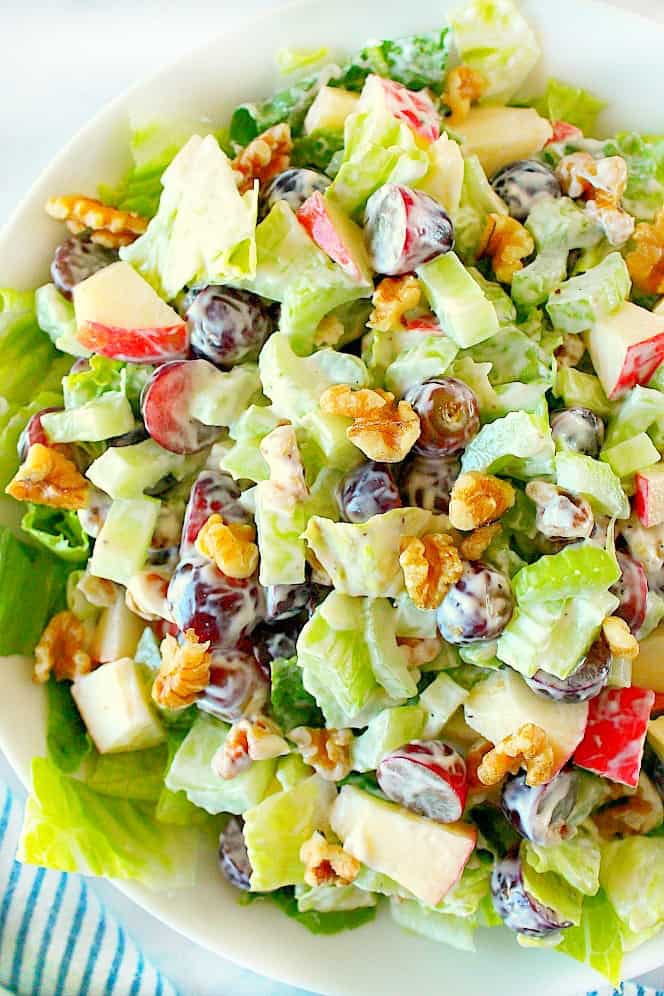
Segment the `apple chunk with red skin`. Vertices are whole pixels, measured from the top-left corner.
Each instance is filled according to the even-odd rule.
[[[317,190],[302,205],[297,213],[298,220],[315,243],[354,280],[365,283],[371,282],[372,272],[362,230],[333,202]]]
[[[88,349],[114,359],[137,363],[161,363],[186,356],[188,349],[187,325],[181,316],[161,299],[150,285],[127,262],[119,261],[104,268],[76,286],[73,292],[78,341]]]
[[[664,524],[664,463],[660,462],[654,466],[643,470],[636,474],[635,483],[636,488],[634,506],[637,515],[642,524],[647,528]]]
[[[654,314],[639,306],[626,302],[614,313],[600,320],[586,335],[586,343],[597,374],[609,400],[620,398],[636,385],[646,384],[664,359],[664,315]]]
[[[606,688],[590,702],[587,728],[584,737],[573,756],[576,765],[615,782],[635,788],[637,785],[649,719],[655,696],[652,690],[632,686],[628,688]]]

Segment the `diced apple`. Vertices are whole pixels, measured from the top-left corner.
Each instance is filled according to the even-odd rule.
[[[464,160],[459,144],[443,134],[430,146],[428,151],[431,162],[430,169],[424,178],[417,183],[418,188],[438,201],[453,218],[459,209],[464,179]]]
[[[454,131],[461,138],[464,156],[477,155],[485,171],[489,177],[502,167],[516,160],[527,158],[541,150],[551,137],[553,132],[550,122],[543,118],[533,108],[491,107],[472,108],[464,122],[454,125]]]
[[[298,220],[316,244],[354,280],[368,284],[372,278],[372,272],[362,230],[332,201],[324,197],[321,192],[315,191],[302,205],[297,213]]]
[[[637,787],[644,744],[655,693],[650,690],[634,686],[627,688],[606,688],[589,703],[588,724],[582,741],[575,751],[574,761],[576,765],[615,782],[633,787]]]
[[[403,807],[380,799],[351,786],[343,786],[330,811],[330,826],[341,840],[346,851],[375,871],[388,875],[426,904],[432,906],[438,904],[459,879],[476,843],[476,828],[464,823],[442,824],[411,812]]]
[[[325,86],[320,89],[307,113],[304,123],[304,132],[308,135],[314,132],[323,130],[338,131],[343,131],[346,118],[357,109],[359,95],[342,88],[334,88]]]
[[[72,686],[72,694],[81,715],[98,751],[103,754],[143,749],[154,746],[164,741],[165,733],[150,702],[149,690],[143,678],[140,667],[129,658],[122,658],[102,666],[78,679]]]
[[[632,663],[632,682],[639,687],[650,689],[656,693],[664,693],[664,627],[660,627],[640,643],[640,651],[638,656]]]
[[[552,121],[553,133],[550,139],[546,144],[549,145],[567,141],[579,139],[583,138],[583,133],[579,128],[564,121],[560,120]]]
[[[614,313],[600,319],[586,335],[586,342],[594,367],[609,401],[621,397],[637,384],[646,384],[657,368],[664,360],[664,315],[657,315],[627,301]]]
[[[553,746],[557,771],[561,768],[572,755],[583,738],[588,714],[588,702],[564,703],[545,698],[532,691],[518,673],[508,667],[492,674],[473,689],[464,705],[466,721],[476,731],[494,744],[515,732],[526,723],[533,723],[541,727],[548,735]]]
[[[371,74],[365,82],[357,107],[358,111],[379,107],[383,107],[396,118],[407,125],[427,142],[435,142],[440,137],[440,116],[432,100],[425,91],[415,92],[395,81]]]
[[[635,483],[636,490],[634,507],[637,515],[643,525],[648,528],[654,526],[664,524],[664,463],[660,462],[654,466],[643,470],[636,474]]]
[[[103,268],[76,286],[73,293],[78,341],[88,349],[116,359],[142,363],[160,363],[185,356],[188,348],[187,324],[174,309],[167,305],[129,263],[120,261]]]
[[[103,663],[126,657],[133,658],[139,640],[145,627],[145,621],[130,611],[126,605],[123,594],[119,593],[112,605],[103,609],[96,627],[91,654],[94,660]]]

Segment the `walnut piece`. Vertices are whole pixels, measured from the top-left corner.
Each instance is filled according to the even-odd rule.
[[[200,644],[193,629],[187,629],[181,645],[173,635],[167,635],[161,644],[161,666],[152,688],[152,697],[159,707],[175,710],[181,709],[195,702],[199,694],[209,685],[211,656],[208,652],[209,641]]]
[[[633,238],[635,248],[627,254],[625,258],[634,285],[640,290],[647,294],[664,294],[664,208],[658,214],[652,224],[644,222],[640,223],[636,226]]]
[[[295,743],[302,758],[308,764],[322,777],[331,781],[337,781],[349,774],[352,766],[350,752],[353,736],[349,729],[316,729],[302,726],[291,730],[288,734],[289,739]]]
[[[232,779],[250,766],[253,761],[266,760],[289,754],[291,748],[281,734],[280,728],[270,719],[261,715],[250,718],[243,718],[233,724],[224,742],[212,759],[212,769],[220,777],[226,780]]]
[[[214,562],[220,571],[227,576],[236,579],[244,579],[250,577],[257,569],[259,554],[255,541],[255,531],[253,525],[237,523],[225,523],[221,515],[214,513],[207,520],[202,527],[195,541],[196,550],[204,557]]]
[[[468,785],[471,790],[485,787],[478,777],[478,770],[484,758],[493,748],[493,743],[481,737],[472,743],[467,752],[465,758]]]
[[[626,622],[621,617],[611,616],[604,620],[602,627],[603,634],[606,639],[613,657],[620,657],[633,661],[639,654],[639,643],[630,630]]]
[[[477,770],[477,776],[480,783],[486,786],[498,784],[509,773],[515,774],[523,766],[526,771],[526,785],[533,786],[544,784],[550,780],[555,769],[555,757],[553,747],[547,734],[542,728],[532,723],[526,723],[513,734],[506,737],[485,754]]]
[[[323,392],[320,399],[320,408],[324,413],[349,417],[354,421],[346,432],[347,436],[369,459],[381,462],[399,462],[403,460],[419,437],[420,431],[419,418],[409,403],[404,400],[395,405],[394,395],[386,391],[366,389],[354,390],[349,385],[334,385]]]
[[[475,561],[480,560],[497,535],[501,532],[501,527],[498,523],[494,523],[477,528],[469,535],[463,538],[459,545],[459,550],[463,558],[470,561]]]
[[[71,509],[81,509],[85,507],[88,497],[89,485],[73,462],[59,452],[37,442],[31,446],[24,462],[6,488],[6,492],[19,501],[26,501],[58,508]]]
[[[116,248],[129,244],[145,231],[148,225],[148,220],[134,213],[119,210],[104,204],[98,200],[77,194],[50,197],[45,206],[46,212],[55,219],[64,221],[72,234],[80,234],[85,231],[90,231],[91,241],[109,248]]]
[[[442,639],[439,637],[425,638],[397,637],[397,643],[402,648],[405,653],[408,668],[418,668],[435,660],[441,652],[442,646]]]
[[[402,537],[400,545],[400,562],[403,572],[406,589],[412,601],[421,609],[434,609],[438,607],[449,589],[463,574],[463,564],[453,539],[449,534],[433,533],[422,537],[408,536]]]
[[[445,88],[442,96],[444,101],[450,109],[451,115],[447,118],[446,123],[452,126],[462,123],[468,116],[471,105],[479,99],[487,88],[487,80],[482,74],[468,66],[462,65],[449,71],[446,78]]]
[[[623,789],[621,801],[609,805],[601,809],[592,816],[593,820],[602,838],[609,839],[618,836],[646,834],[658,827],[664,822],[664,808],[659,794],[646,774],[641,771],[637,789],[627,795]]]
[[[601,226],[611,245],[618,246],[623,245],[631,236],[634,231],[635,219],[622,209],[621,202],[627,184],[628,174],[626,163],[622,157],[617,156],[594,159],[589,153],[578,152],[564,157],[559,163],[556,171],[563,189],[570,197],[583,199],[586,203],[586,213]]]
[[[385,331],[394,331],[403,328],[403,317],[405,313],[415,308],[419,305],[421,297],[421,288],[418,280],[413,274],[399,277],[386,277],[381,280],[374,291],[372,299],[373,308],[367,324],[374,330]]]
[[[585,352],[585,344],[581,336],[577,334],[567,333],[563,337],[563,341],[559,347],[557,347],[554,353],[558,368],[565,367],[576,367],[582,358]]]
[[[515,491],[511,484],[494,476],[475,471],[467,471],[458,477],[451,492],[449,510],[449,518],[452,526],[463,531],[469,531],[488,524],[500,518],[515,503]]]
[[[35,648],[34,655],[33,682],[38,683],[45,683],[53,672],[57,681],[66,680],[73,681],[92,670],[94,666],[89,652],[92,638],[92,627],[87,626],[71,612],[63,611],[52,617]]]
[[[280,123],[268,129],[248,144],[236,157],[232,164],[234,170],[239,176],[238,188],[242,193],[251,188],[256,180],[263,184],[288,168],[293,145],[289,125],[285,123]]]
[[[534,239],[519,221],[509,216],[492,213],[488,215],[477,253],[477,258],[490,257],[496,279],[503,283],[511,283],[515,273],[523,268],[523,260],[534,252]]]
[[[300,858],[305,866],[305,882],[312,887],[327,885],[335,885],[339,886],[351,884],[357,876],[360,870],[360,862],[338,845],[328,843],[325,837],[319,832],[315,832],[310,839],[303,844],[300,851]]]
[[[172,572],[166,568],[152,567],[138,572],[129,579],[126,589],[125,600],[128,609],[135,614],[148,621],[166,620],[170,622],[175,622],[168,604],[167,592]]]

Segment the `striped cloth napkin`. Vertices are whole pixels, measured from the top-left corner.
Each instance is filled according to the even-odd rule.
[[[179,992],[143,955],[139,947],[112,915],[103,906],[83,877],[20,864],[14,858],[22,820],[22,803],[14,797],[10,788],[0,782],[0,993],[16,996],[200,996],[193,991]],[[664,992],[625,982],[612,996],[664,996]],[[275,991],[269,980],[251,975],[256,984],[246,991],[255,996]],[[308,996],[303,991],[283,987],[283,996]],[[216,996],[231,996],[232,989],[216,990]],[[223,962],[220,958],[220,976],[217,981],[223,986]],[[601,996],[596,990],[586,996]]]

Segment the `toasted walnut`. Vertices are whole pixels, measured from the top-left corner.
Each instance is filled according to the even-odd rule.
[[[167,568],[148,568],[137,573],[130,578],[127,584],[125,596],[125,602],[130,611],[148,621],[156,621],[162,618],[172,623],[174,620],[168,604],[167,594],[171,573]]]
[[[408,401],[400,401],[396,406],[393,394],[380,390],[362,389],[354,391],[349,385],[334,385],[322,393],[319,406],[323,412],[353,418],[353,423],[347,430],[347,436],[369,459],[381,462],[401,462],[412,448],[420,433],[419,418]]]
[[[35,648],[34,657],[33,681],[37,683],[45,683],[53,672],[57,681],[66,680],[75,680],[93,669],[93,663],[89,652],[91,641],[91,630],[71,612],[64,611],[55,615],[48,624]]]
[[[210,682],[210,665],[209,642],[199,643],[193,628],[185,631],[183,643],[179,644],[174,636],[168,634],[161,644],[161,666],[152,688],[152,697],[158,706],[169,709],[181,709],[193,703]]]
[[[511,283],[515,273],[523,268],[523,260],[534,252],[534,239],[519,221],[509,216],[491,213],[488,216],[477,254],[478,258],[487,257],[491,258],[493,270],[496,277],[501,283]]]
[[[593,820],[601,836],[607,840],[619,835],[639,835],[646,834],[660,826],[664,821],[664,808],[658,792],[646,774],[641,771],[637,789],[616,803],[606,806],[593,815]],[[620,794],[625,796],[625,790]]]
[[[498,523],[495,523],[477,528],[469,535],[462,539],[459,546],[460,553],[465,560],[475,561],[480,560],[497,535],[501,532],[501,527]]]
[[[581,336],[577,334],[567,333],[563,337],[563,341],[560,346],[556,348],[555,353],[556,362],[558,367],[576,367],[582,358],[585,352],[585,345]]]
[[[303,844],[300,851],[300,858],[305,866],[305,882],[312,887],[327,885],[336,885],[341,886],[351,884],[357,876],[360,870],[360,862],[338,845],[328,843],[325,837],[319,832],[315,832],[310,839]]]
[[[638,289],[648,294],[664,294],[664,208],[658,214],[652,224],[643,222],[637,225],[633,236],[635,248],[626,255],[625,259],[634,284]]]
[[[48,214],[55,219],[64,221],[72,234],[80,234],[85,231],[90,231],[91,241],[109,248],[115,248],[129,244],[145,231],[148,225],[148,220],[134,213],[119,210],[104,204],[97,200],[76,194],[48,198],[45,208]]]
[[[448,71],[443,96],[444,101],[450,109],[451,113],[446,122],[452,126],[462,123],[467,117],[472,103],[477,102],[487,88],[487,80],[482,74],[468,66],[462,65]]]
[[[622,618],[611,616],[604,620],[602,630],[610,649],[612,656],[633,660],[639,655],[639,642],[632,634],[627,624]]]
[[[471,744],[466,754],[465,759],[468,783],[471,790],[485,787],[478,777],[478,770],[484,758],[489,752],[493,750],[493,745],[490,741],[480,737]]]
[[[287,736],[297,745],[299,752],[306,763],[312,766],[319,775],[327,780],[337,781],[347,776],[352,768],[350,752],[353,736],[349,729],[318,729],[301,726],[291,730]]]
[[[450,587],[458,581],[463,572],[463,563],[451,536],[443,533],[435,533],[419,538],[412,536],[402,537],[400,545],[400,562],[403,572],[406,589],[412,601],[421,609],[434,609],[438,607]]]
[[[338,317],[332,314],[328,314],[321,320],[316,329],[314,340],[316,346],[335,346],[340,343],[345,333],[345,329],[343,324]]]
[[[232,164],[233,168],[240,176],[238,185],[241,192],[251,189],[256,178],[262,185],[289,167],[292,144],[289,124],[280,123],[268,129],[248,144],[237,156]]]
[[[544,784],[550,780],[555,769],[555,757],[553,747],[547,734],[542,728],[532,723],[526,723],[517,732],[505,738],[484,756],[477,770],[477,776],[480,783],[487,786],[498,784],[509,773],[515,774],[523,765],[526,771],[526,785],[533,786]]]
[[[425,638],[397,637],[397,643],[404,650],[408,668],[418,668],[435,660],[441,652],[442,646],[442,642],[441,637]]]
[[[233,724],[224,742],[212,759],[212,769],[220,777],[226,780],[232,779],[248,768],[253,761],[266,760],[289,754],[291,748],[281,734],[280,728],[270,718],[260,715],[253,718],[243,718]]]
[[[621,208],[621,200],[626,187],[628,176],[627,166],[623,158],[618,156],[595,159],[588,153],[580,152],[563,157],[558,165],[557,172],[563,190],[571,197],[586,200],[586,212],[601,226],[609,242],[613,245],[622,245],[630,238],[634,230],[635,223],[633,218]]]
[[[450,497],[449,518],[452,525],[459,530],[468,531],[488,524],[500,518],[515,503],[515,490],[509,483],[491,475],[487,475],[477,471],[470,471],[461,474],[455,482]]]
[[[8,494],[18,500],[67,509],[81,509],[85,507],[88,496],[88,483],[78,470],[74,463],[57,451],[41,444],[37,443],[30,447],[26,459],[5,489]]]
[[[250,577],[255,571],[258,564],[258,548],[255,542],[255,531],[253,525],[238,523],[225,523],[221,515],[214,513],[209,517],[200,530],[195,543],[197,551],[204,557],[214,562],[221,572],[231,578],[242,579]]]
[[[415,308],[419,305],[421,297],[421,288],[418,280],[413,274],[399,277],[386,277],[381,280],[374,291],[372,299],[373,308],[367,324],[373,329],[381,331],[393,331],[403,328],[403,317],[405,313]]]

